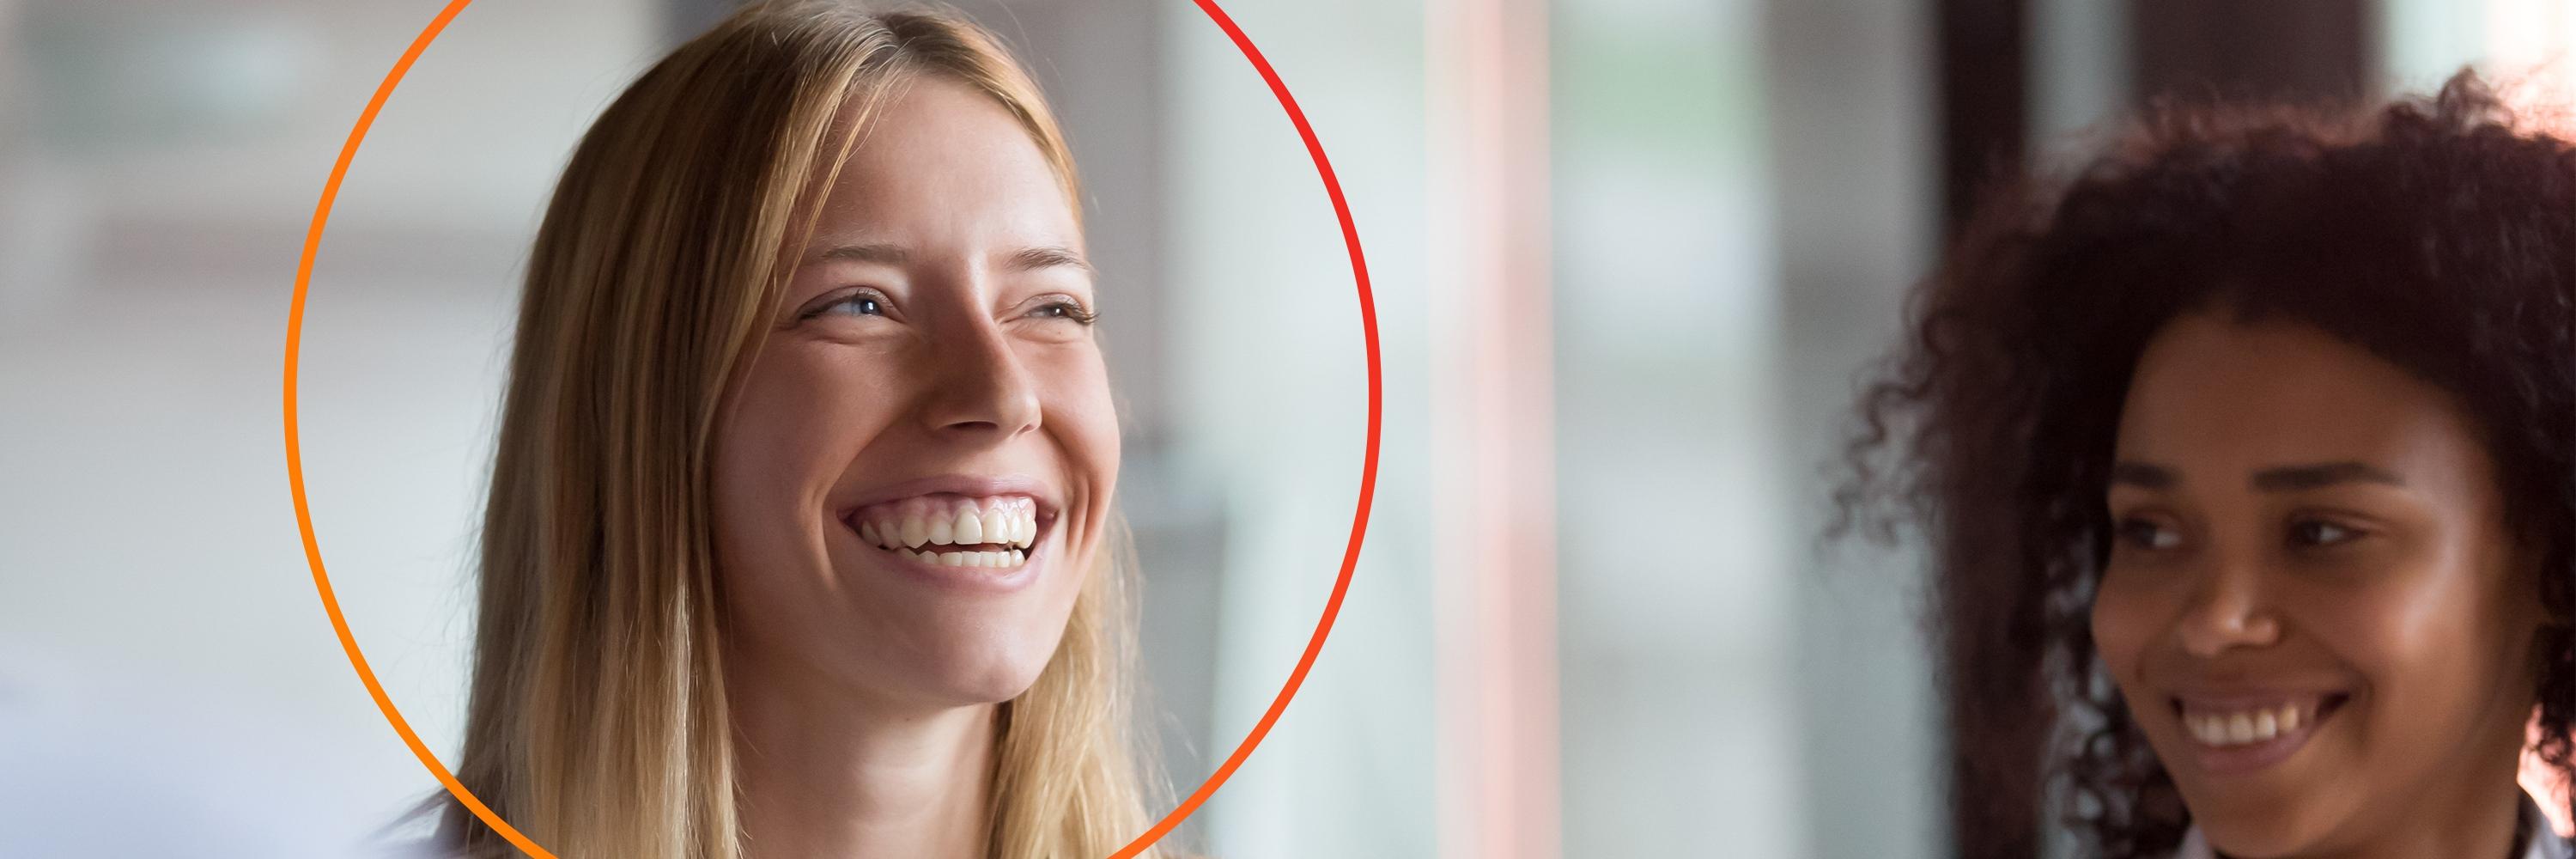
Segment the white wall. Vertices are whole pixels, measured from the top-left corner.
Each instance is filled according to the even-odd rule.
[[[1901,560],[1815,554],[1827,463],[1849,409],[1853,371],[1892,334],[1897,298],[1925,260],[1929,216],[1928,35],[1911,3],[1559,1],[1557,23],[1558,270],[1566,855],[1926,856],[1937,851],[1931,726],[1921,642],[1909,620],[1915,579]]]
[[[1251,66],[1192,5],[1171,2],[1164,11],[1171,40],[1171,152],[1172,403],[1183,462],[1220,490],[1230,518],[1211,759],[1220,758],[1256,721],[1298,658],[1337,572],[1358,487],[1365,401],[1357,298],[1334,214],[1295,131]],[[1214,854],[1231,858],[1432,856],[1430,591],[1424,386],[1423,225],[1422,12],[1418,3],[1324,0],[1296,4],[1238,2],[1226,5],[1297,95],[1341,177],[1369,255],[1385,352],[1387,410],[1377,509],[1342,617],[1308,681],[1267,741],[1205,810]]]
[[[280,424],[282,337],[302,233],[338,145],[385,70],[436,9],[426,4],[37,2],[19,9],[21,35],[4,58],[33,69],[4,175],[33,176],[46,200],[26,206],[54,272],[0,263],[0,571],[0,686],[20,685],[28,732],[0,732],[43,751],[44,773],[121,772],[122,786],[50,822],[128,832],[183,830],[164,821],[207,821],[186,855],[224,855],[229,831],[257,856],[346,843],[436,787],[375,711],[335,642],[305,565],[287,492]],[[436,751],[453,754],[463,685],[464,565],[519,251],[560,158],[580,128],[649,51],[656,20],[642,1],[486,2],[467,10],[414,69],[353,166],[312,284],[301,385],[305,462],[317,528],[343,607],[391,693]],[[59,856],[38,828],[0,825],[0,853]],[[270,53],[227,82],[189,79],[247,46]],[[54,66],[123,69],[138,81],[46,77]],[[51,780],[0,764],[0,794]],[[177,116],[172,99],[202,95],[231,108]],[[208,59],[206,66],[152,61],[156,53]]]

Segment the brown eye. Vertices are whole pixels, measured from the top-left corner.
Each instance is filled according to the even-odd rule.
[[[2121,542],[2142,550],[2153,551],[2171,549],[2180,545],[2181,535],[2175,530],[2145,519],[2129,518],[2118,522],[2115,529],[2118,538]]]
[[[2307,547],[2324,547],[2348,542],[2358,536],[2357,531],[2324,520],[2306,519],[2292,523],[2289,530],[2290,541],[2294,546]]]

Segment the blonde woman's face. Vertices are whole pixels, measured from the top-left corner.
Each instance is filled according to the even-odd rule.
[[[1089,323],[1095,296],[1076,219],[1040,147],[1002,105],[958,82],[927,76],[883,108],[831,188],[817,232],[802,249],[764,345],[744,372],[714,446],[717,537],[729,657],[749,674],[738,682],[824,688],[895,708],[960,706],[1008,700],[1028,688],[1053,654],[1102,539],[1118,465],[1119,437],[1102,358]]]

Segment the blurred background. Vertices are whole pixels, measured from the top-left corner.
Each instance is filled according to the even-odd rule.
[[[1217,857],[1942,856],[1945,765],[1906,552],[1820,546],[1826,474],[1858,369],[1891,341],[1900,303],[1977,179],[2000,166],[2061,156],[2095,125],[2162,91],[2349,98],[2428,89],[2465,62],[2520,79],[2529,100],[2574,106],[2576,0],[1236,0],[1226,5],[1299,96],[1347,189],[1374,278],[1385,360],[1384,462],[1366,550],[1331,642],[1276,732],[1183,833]],[[428,0],[0,0],[0,852],[9,855],[333,855],[436,788],[370,704],[334,641],[303,559],[281,466],[280,346],[300,241],[332,159],[381,75],[441,4]],[[1181,0],[972,0],[959,5],[1014,43],[1054,98],[1086,178],[1107,345],[1129,422],[1123,501],[1140,534],[1156,727],[1170,778],[1185,793],[1249,730],[1294,662],[1332,585],[1358,486],[1365,400],[1356,295],[1329,204],[1290,123],[1221,31]],[[554,174],[589,118],[650,61],[731,8],[726,0],[483,0],[456,20],[387,105],[344,184],[308,300],[300,398],[306,470],[320,543],[351,625],[393,698],[434,749],[452,755],[461,731],[473,532],[520,264]]]

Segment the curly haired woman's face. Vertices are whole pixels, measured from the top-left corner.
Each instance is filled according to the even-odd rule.
[[[1104,531],[1120,455],[1117,425],[1102,357],[1089,324],[1095,293],[1074,213],[1041,149],[1003,105],[948,78],[926,77],[883,108],[831,188],[813,241],[802,250],[767,337],[732,393],[731,411],[716,440],[713,484],[728,658],[750,675],[739,682],[831,690],[888,708],[934,708],[1001,702],[1026,690],[1053,655]]]
[[[2155,336],[2140,358],[2121,418],[2108,509],[2118,533],[2093,609],[2093,636],[2131,711],[2212,846],[2241,858],[2332,853],[2445,826],[2493,826],[2517,810],[2505,806],[2535,689],[2528,647],[2541,620],[2533,574],[2509,538],[2490,460],[2469,420],[2445,391],[2313,327],[2292,323],[2241,324],[2209,313],[2181,316]]]

